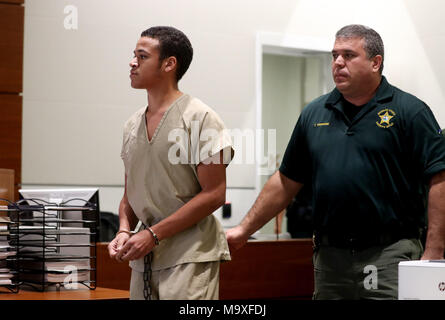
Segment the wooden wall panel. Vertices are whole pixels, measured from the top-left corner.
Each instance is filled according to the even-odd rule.
[[[13,169],[15,173],[14,181],[15,185],[14,200],[18,200],[18,192],[21,182],[22,126],[22,97],[19,95],[22,91],[24,22],[24,13],[23,0],[0,0],[0,168]]]
[[[129,290],[130,286],[131,273],[131,269],[128,263],[120,263],[115,260],[110,258],[108,252],[108,243],[102,242],[97,244],[97,286],[101,287],[117,289],[125,290]]]
[[[1,199],[5,199],[10,201],[14,201],[15,200],[14,193],[15,188],[14,187],[14,170],[10,169],[6,169],[0,168],[0,197]],[[10,204],[6,201],[1,201],[0,199],[0,205],[7,205]]]
[[[0,2],[0,93],[9,92],[14,93],[18,93],[22,92],[23,56],[23,44],[24,22],[24,7],[20,5],[5,4]]]
[[[15,170],[15,197],[17,201],[17,192],[21,179],[21,158],[22,136],[22,97],[14,94],[0,94],[0,168],[11,169]]]
[[[312,260],[312,239],[293,239],[291,240],[267,241],[254,241],[247,244],[232,255],[232,261],[221,263],[220,280],[220,300],[236,299],[311,299],[314,286],[314,278]]]
[[[24,0],[0,0],[0,3],[15,4],[23,4],[24,2]]]

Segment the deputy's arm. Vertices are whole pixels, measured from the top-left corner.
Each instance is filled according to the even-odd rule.
[[[245,244],[250,236],[285,208],[296,194],[299,192],[303,185],[288,178],[278,171],[269,179],[250,210],[241,223],[237,227],[227,230],[226,235],[229,246],[231,251],[237,250]]]
[[[226,183],[226,167],[222,160],[222,152],[216,156],[221,158],[220,164],[211,163],[207,164],[200,163],[197,167],[197,176],[202,189],[197,195],[174,213],[150,228],[154,231],[160,241],[170,237],[194,225],[212,213],[218,208],[225,203]],[[152,250],[155,244],[154,239],[149,230],[145,230],[138,233],[129,239],[118,255],[123,260],[135,260],[141,258]]]
[[[428,230],[426,242],[425,251],[422,257],[422,260],[428,260],[443,259],[445,248],[445,170],[435,175],[431,178],[430,186],[428,204]]]

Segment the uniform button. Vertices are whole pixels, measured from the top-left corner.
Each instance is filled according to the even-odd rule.
[[[346,135],[350,136],[354,135],[354,133],[350,131],[346,131]]]

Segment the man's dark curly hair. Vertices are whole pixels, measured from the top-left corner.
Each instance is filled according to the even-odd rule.
[[[164,59],[172,56],[176,57],[178,65],[176,71],[176,80],[179,81],[183,76],[187,70],[192,60],[193,54],[193,49],[189,40],[185,34],[178,29],[168,26],[155,26],[157,27],[152,27],[142,32],[140,37],[148,37],[159,40],[160,62]]]

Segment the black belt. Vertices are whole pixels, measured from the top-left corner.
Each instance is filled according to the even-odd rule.
[[[418,232],[406,233],[390,232],[364,237],[334,236],[336,235],[322,235],[315,233],[313,239],[315,247],[322,246],[330,246],[340,248],[345,248],[355,250],[362,250],[367,249],[371,247],[378,246],[389,245],[398,241],[404,239],[420,238],[420,231]]]

